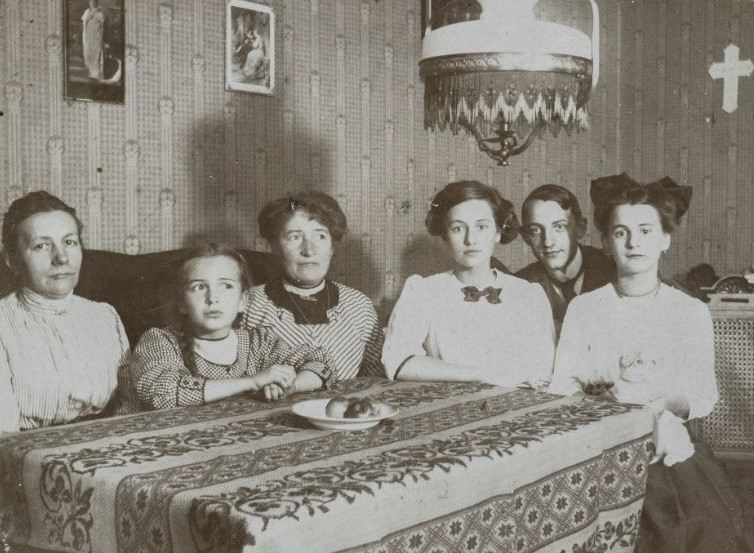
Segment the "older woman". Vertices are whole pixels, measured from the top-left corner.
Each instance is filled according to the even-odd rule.
[[[460,181],[449,184],[436,195],[426,218],[426,225],[430,233],[443,239],[453,260],[452,270],[425,277],[415,275],[408,278],[390,319],[382,357],[388,378],[415,380],[480,380],[504,386],[530,385],[541,386],[549,380],[554,354],[554,327],[548,299],[540,286],[501,272],[490,265],[496,242],[507,243],[517,236],[518,223],[511,203],[503,199],[494,188],[475,181]]]
[[[3,220],[2,239],[4,257],[16,279],[17,291],[0,300],[0,432],[11,432],[67,422],[100,413],[111,399],[116,388],[119,367],[130,346],[119,316],[111,305],[90,301],[74,295],[82,260],[81,223],[74,210],[59,199],[43,191],[30,193],[12,203]]]
[[[688,207],[692,189],[678,186],[668,178],[644,186],[624,174],[593,180],[591,194],[595,207],[595,226],[601,231],[604,249],[616,262],[617,276],[613,282],[575,298],[569,306],[563,324],[550,391],[557,393],[597,392],[622,402],[647,404],[655,412],[655,458],[648,470],[647,488],[637,547],[637,552],[684,553],[719,551],[749,551],[743,541],[741,511],[728,487],[727,478],[705,444],[691,441],[684,422],[710,414],[718,398],[714,368],[714,342],[712,321],[707,307],[700,301],[662,283],[659,277],[660,256],[670,247],[671,235]]]
[[[318,192],[305,192],[270,202],[261,211],[258,217],[260,232],[268,241],[272,250],[282,261],[282,277],[269,283],[251,288],[246,294],[247,305],[243,317],[245,327],[268,327],[291,347],[307,344],[320,347],[329,353],[336,380],[349,379],[359,374],[374,375],[383,374],[379,359],[383,338],[374,307],[370,300],[361,292],[326,278],[334,251],[334,244],[340,241],[346,232],[346,218],[335,199],[326,194]]]

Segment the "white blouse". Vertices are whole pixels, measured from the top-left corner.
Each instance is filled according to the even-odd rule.
[[[382,359],[388,377],[393,378],[401,365],[410,356],[430,356],[455,364],[497,369],[497,376],[494,383],[503,386],[513,386],[524,383],[539,384],[550,379],[555,346],[554,329],[550,305],[541,286],[510,275],[497,273],[494,287],[500,288],[500,303],[490,303],[483,297],[477,301],[465,301],[462,283],[449,271],[425,277],[414,275],[408,278],[392,313],[387,330]]]
[[[11,432],[72,421],[79,417],[98,413],[107,405],[116,389],[119,369],[129,350],[128,340],[120,318],[112,306],[71,295],[63,300],[50,300],[28,292],[9,294],[0,300],[0,432]]]
[[[618,401],[632,403],[647,404],[664,395],[680,395],[687,399],[690,407],[689,418],[703,417],[711,412],[718,398],[714,367],[714,340],[712,320],[708,309],[702,302],[662,283],[655,295],[640,297],[620,297],[611,283],[592,292],[578,296],[570,303],[564,321],[556,355],[555,366],[550,392],[571,394],[582,390],[582,382],[613,382],[612,390]],[[655,430],[666,428],[679,435],[658,436],[662,442],[688,448],[688,434],[683,426],[666,415]]]

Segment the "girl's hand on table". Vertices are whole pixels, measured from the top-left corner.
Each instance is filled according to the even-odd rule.
[[[296,373],[293,367],[288,365],[272,365],[266,369],[257,373],[251,377],[255,382],[257,389],[263,390],[266,398],[269,400],[276,399],[280,399],[279,394],[281,390],[283,393],[292,386],[296,377]],[[273,391],[271,385],[275,385],[279,391]]]
[[[263,389],[264,396],[267,401],[276,401],[282,399],[286,396],[286,392],[278,385],[273,383],[266,385]]]

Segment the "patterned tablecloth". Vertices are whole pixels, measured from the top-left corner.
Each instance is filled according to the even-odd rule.
[[[505,389],[476,383],[398,382],[361,378],[339,384],[334,390],[303,395],[271,406],[239,396],[199,408],[182,408],[49,428],[0,438],[0,530],[12,543],[11,551],[41,550],[114,553],[225,552],[427,552],[632,551],[643,500],[647,464],[651,455],[652,416],[645,408],[608,402],[559,397],[531,390]],[[290,405],[297,400],[338,394],[375,397],[400,407],[398,416],[371,429],[357,432],[319,431],[290,412]]]

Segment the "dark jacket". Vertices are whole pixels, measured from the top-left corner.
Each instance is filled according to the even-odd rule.
[[[616,274],[615,263],[600,249],[585,245],[579,245],[582,254],[583,264],[583,281],[579,294],[594,290],[614,280]],[[541,263],[537,261],[520,270],[514,275],[527,281],[541,284],[545,291],[550,301],[557,329],[561,326],[569,302],[564,300],[563,295],[553,288],[559,285],[551,279]]]

